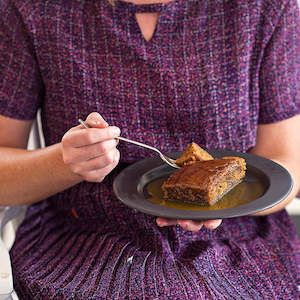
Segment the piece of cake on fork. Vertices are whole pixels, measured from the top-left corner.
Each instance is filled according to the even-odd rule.
[[[195,160],[196,155],[192,154],[192,158],[190,160],[186,154],[192,151],[182,153],[186,156],[180,156],[183,166],[174,173],[163,183],[162,188],[164,194],[164,198],[173,201],[201,205],[213,205],[224,195],[241,181],[245,177],[246,163],[244,159],[239,157],[226,157],[219,159],[213,159],[206,151],[202,149],[201,154],[202,161]],[[203,155],[203,151],[209,155]],[[203,159],[204,157],[209,159],[207,160]],[[194,144],[192,149],[195,149]]]
[[[201,161],[212,160],[213,158],[208,152],[203,149],[198,145],[196,143],[192,142],[192,143],[188,145],[188,146],[182,153],[179,158],[176,159],[176,164],[180,166],[188,165],[193,163],[197,161]]]

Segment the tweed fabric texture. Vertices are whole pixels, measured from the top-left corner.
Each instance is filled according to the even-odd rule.
[[[98,111],[109,123],[120,127],[123,136],[155,146],[164,152],[182,151],[192,140],[205,148],[229,149],[245,152],[255,145],[257,125],[284,120],[300,113],[300,19],[296,0],[177,0],[165,5],[139,6],[119,1],[112,8],[105,0],[1,0],[0,5],[0,113],[11,118],[26,120],[33,119],[39,107],[42,112],[42,120],[46,146],[59,142],[65,132],[92,111]],[[30,207],[25,220],[18,230],[16,242],[11,252],[15,287],[21,299],[296,299],[300,296],[297,287],[300,283],[300,248],[295,229],[285,211],[264,217],[246,217],[224,220],[220,227],[213,231],[202,229],[198,232],[188,232],[178,227],[158,228],[154,217],[136,212],[118,201],[112,191],[112,182],[121,167],[109,175],[101,184],[83,182]],[[144,40],[134,16],[135,12],[151,12],[158,11],[160,16],[153,38],[148,43]],[[119,143],[122,164],[130,163],[153,154],[146,150],[127,143]]]

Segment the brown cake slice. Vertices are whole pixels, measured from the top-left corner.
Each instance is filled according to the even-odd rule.
[[[239,157],[225,157],[227,158],[217,159],[199,162],[195,162],[192,164],[183,166],[174,173],[163,183],[162,188],[164,194],[164,198],[179,202],[183,202],[200,205],[213,205],[226,193],[241,181],[241,179],[245,176],[246,164],[244,159]]]
[[[209,153],[200,147],[200,146],[193,142],[194,143],[189,144],[187,148],[183,151],[179,158],[176,160],[176,164],[180,166],[188,165],[193,163],[196,161],[201,161],[212,160],[213,158]]]

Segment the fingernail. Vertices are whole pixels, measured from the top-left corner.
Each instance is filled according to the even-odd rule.
[[[114,127],[114,132],[118,137],[120,134],[120,129],[118,127]]]
[[[89,121],[91,122],[89,123],[93,126],[91,127],[108,127],[108,123],[106,121],[97,119],[93,119]]]
[[[90,125],[90,126],[95,127],[96,125],[96,127],[100,125],[102,123],[98,120],[94,119],[91,119],[87,121]]]
[[[165,225],[166,224],[162,221],[157,221],[157,225],[160,227],[164,227]]]

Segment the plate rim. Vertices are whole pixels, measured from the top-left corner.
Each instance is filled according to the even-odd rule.
[[[231,218],[251,215],[270,208],[284,200],[292,190],[293,186],[293,181],[291,175],[286,168],[275,162],[264,157],[249,153],[239,152],[230,150],[216,149],[205,150],[217,159],[223,156],[236,156],[244,158],[247,164],[261,171],[266,175],[270,183],[269,187],[262,196],[248,203],[230,208],[214,210],[188,210],[165,207],[148,201],[144,196],[140,203],[135,199],[124,201],[123,197],[120,194],[119,186],[123,176],[124,176],[133,169],[134,170],[142,166],[146,163],[153,163],[154,167],[146,170],[140,176],[153,169],[163,166],[164,164],[159,157],[151,157],[142,159],[124,168],[115,178],[113,182],[113,191],[118,199],[127,206],[140,212],[158,217],[197,220],[205,220],[223,218]],[[285,180],[279,191],[270,188],[278,182],[282,182],[283,177]],[[179,156],[181,152],[170,152],[168,156],[175,158]],[[258,202],[259,200],[263,205],[252,208],[254,202]],[[271,201],[268,199],[275,196],[277,200]],[[147,207],[143,206],[144,201],[147,201]],[[261,168],[257,168],[257,161],[261,167]],[[263,172],[262,167],[266,168]],[[142,196],[139,192],[138,196]],[[131,198],[136,198],[135,195]],[[137,188],[138,182],[135,187]]]

